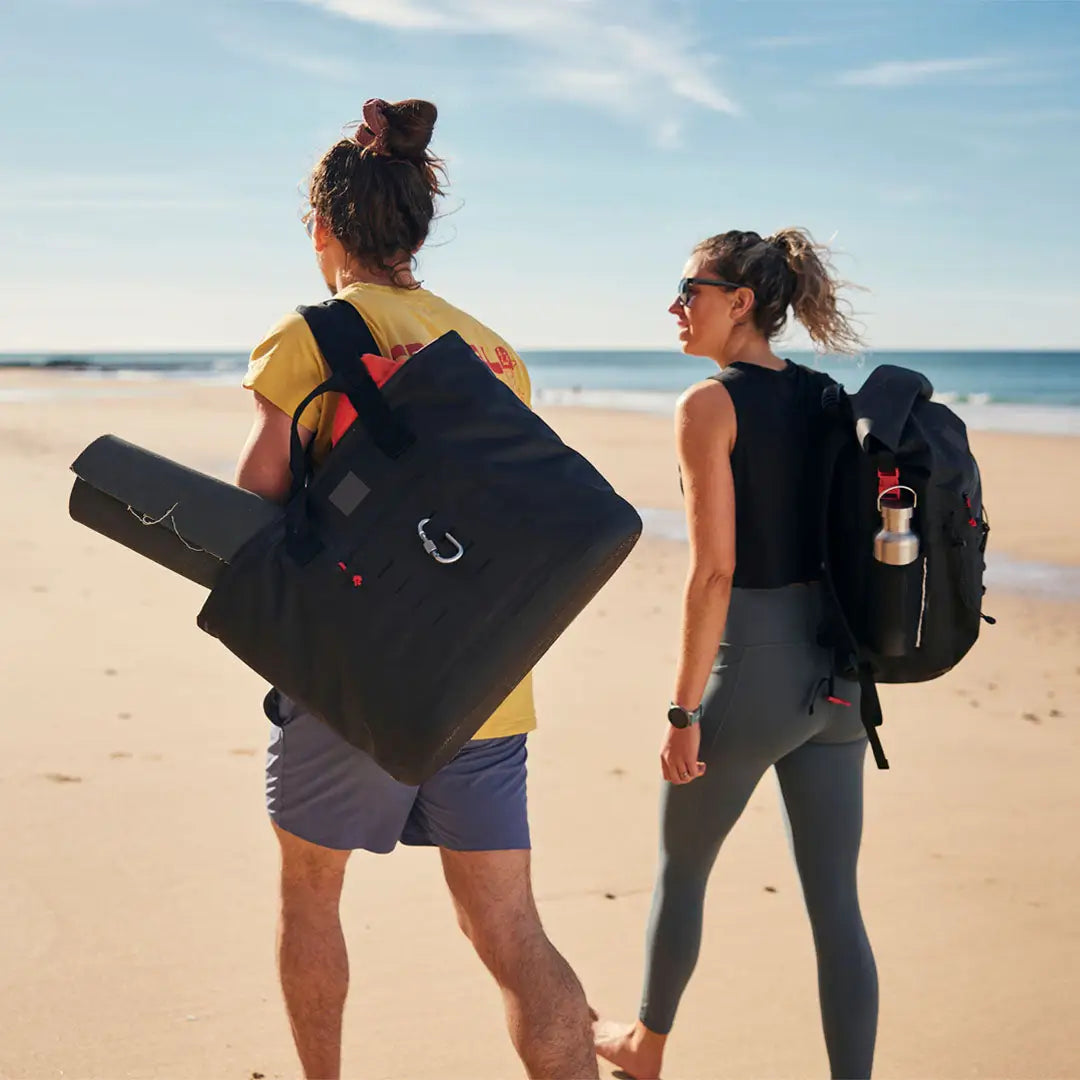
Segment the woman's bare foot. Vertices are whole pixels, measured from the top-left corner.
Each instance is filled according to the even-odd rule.
[[[634,1026],[609,1022],[599,1022],[594,1027],[594,1046],[598,1055],[616,1066],[635,1080],[659,1080],[666,1037],[652,1032],[639,1021]]]

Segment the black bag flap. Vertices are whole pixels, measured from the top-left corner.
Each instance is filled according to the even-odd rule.
[[[98,437],[83,451],[70,467],[85,483],[122,503],[145,526],[158,524],[173,530],[189,544],[228,562],[254,534],[283,515],[281,507],[252,493],[185,466],[112,435]]]
[[[897,453],[908,417],[915,402],[921,398],[929,400],[933,393],[932,383],[919,372],[892,365],[881,365],[872,371],[858,392],[849,396],[858,440],[864,452],[871,453],[875,450],[872,439],[891,453]]]

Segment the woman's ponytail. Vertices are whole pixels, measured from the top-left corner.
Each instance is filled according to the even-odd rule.
[[[860,335],[841,307],[838,291],[845,284],[834,275],[827,246],[816,244],[805,230],[788,226],[766,239],[781,251],[788,266],[795,276],[795,288],[790,303],[796,319],[805,327],[812,340],[827,353],[857,353],[862,346]]]

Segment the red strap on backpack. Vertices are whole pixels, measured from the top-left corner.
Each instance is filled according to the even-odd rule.
[[[881,498],[884,493],[892,488],[899,486],[900,482],[899,470],[894,468],[890,473],[879,469],[877,473],[878,481],[878,497]]]

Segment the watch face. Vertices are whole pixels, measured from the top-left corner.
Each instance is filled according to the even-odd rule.
[[[668,713],[668,719],[672,726],[682,729],[689,726],[689,717],[686,711],[682,708],[678,706],[670,706]]]

